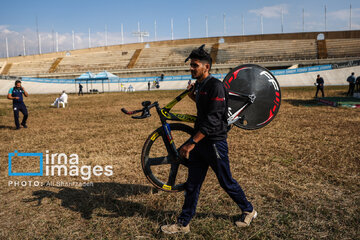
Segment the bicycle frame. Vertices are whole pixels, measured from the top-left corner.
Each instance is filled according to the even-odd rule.
[[[165,145],[169,153],[173,153],[178,159],[179,155],[174,143],[173,138],[171,134],[171,130],[167,121],[180,121],[192,123],[196,121],[197,117],[193,115],[185,114],[171,113],[170,110],[179,102],[188,95],[191,90],[185,90],[179,95],[170,102],[164,107],[160,109],[158,102],[155,102],[146,106],[141,110],[137,110],[129,112],[124,109],[121,110],[126,114],[130,115],[141,112],[146,115],[139,117],[133,117],[138,119],[143,118],[150,116],[148,111],[155,106],[157,113],[158,114],[166,136],[163,136]],[[235,92],[229,92],[229,97],[235,97],[241,99],[245,101],[242,107],[233,114],[228,116],[228,124],[230,125],[239,120],[241,120],[239,116],[249,105],[255,101],[256,97],[255,95],[247,95]],[[159,136],[152,136],[153,138],[157,138]]]

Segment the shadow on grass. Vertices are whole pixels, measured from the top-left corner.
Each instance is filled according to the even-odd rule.
[[[285,99],[287,100],[282,100],[294,106],[304,106],[308,107],[319,106],[326,106],[326,105],[319,103],[317,99],[310,99],[312,100],[306,99]]]
[[[0,129],[10,129],[14,130],[16,128],[11,126],[0,125]]]
[[[171,219],[172,216],[178,213],[177,211],[163,211],[146,206],[140,203],[119,199],[118,198],[126,197],[135,195],[155,193],[159,191],[155,188],[141,185],[112,183],[96,183],[92,186],[87,186],[80,189],[76,188],[60,187],[58,192],[43,190],[34,191],[33,194],[34,198],[24,199],[23,202],[37,202],[37,206],[41,206],[43,198],[56,199],[60,199],[62,207],[69,209],[75,212],[79,212],[84,219],[91,219],[95,209],[105,209],[109,212],[105,214],[98,214],[96,216],[114,218],[121,217],[142,216],[156,222],[160,220],[166,221],[166,219]],[[210,217],[227,219],[232,218],[227,215],[207,213],[198,213],[195,217],[202,218]]]

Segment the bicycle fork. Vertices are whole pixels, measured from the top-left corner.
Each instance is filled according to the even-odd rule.
[[[178,171],[180,163],[176,159],[180,159],[180,155],[174,143],[169,124],[165,122],[162,126],[163,126],[164,134],[162,135],[167,151],[169,154],[169,159],[171,163],[170,171],[167,183],[166,185],[172,186],[175,185],[176,175]]]

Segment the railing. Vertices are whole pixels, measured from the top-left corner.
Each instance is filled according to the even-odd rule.
[[[89,79],[60,79],[38,78],[22,77],[22,81],[34,82],[49,83],[66,84],[85,83],[89,82],[96,83],[101,83],[105,81],[107,83],[133,83],[137,82],[170,81],[187,81],[192,79],[191,75],[179,75],[175,76],[164,76],[163,81],[158,77],[144,77],[122,78],[96,79],[95,78]],[[271,72],[275,75],[281,75],[296,74],[310,72],[315,72],[333,69],[332,64],[324,65],[306,67],[292,69],[272,70]],[[228,74],[211,74],[215,77],[219,79],[223,79]]]

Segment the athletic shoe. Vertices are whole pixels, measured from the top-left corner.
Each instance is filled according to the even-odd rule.
[[[243,212],[240,217],[240,220],[236,221],[235,224],[239,227],[248,227],[254,218],[255,219],[257,217],[257,213],[254,209],[252,212]]]
[[[172,224],[170,225],[165,225],[161,226],[161,231],[167,234],[183,233],[186,234],[190,232],[190,228],[189,224],[186,226],[185,227],[180,224]]]
[[[27,125],[22,123],[20,124],[25,128],[27,128]]]

